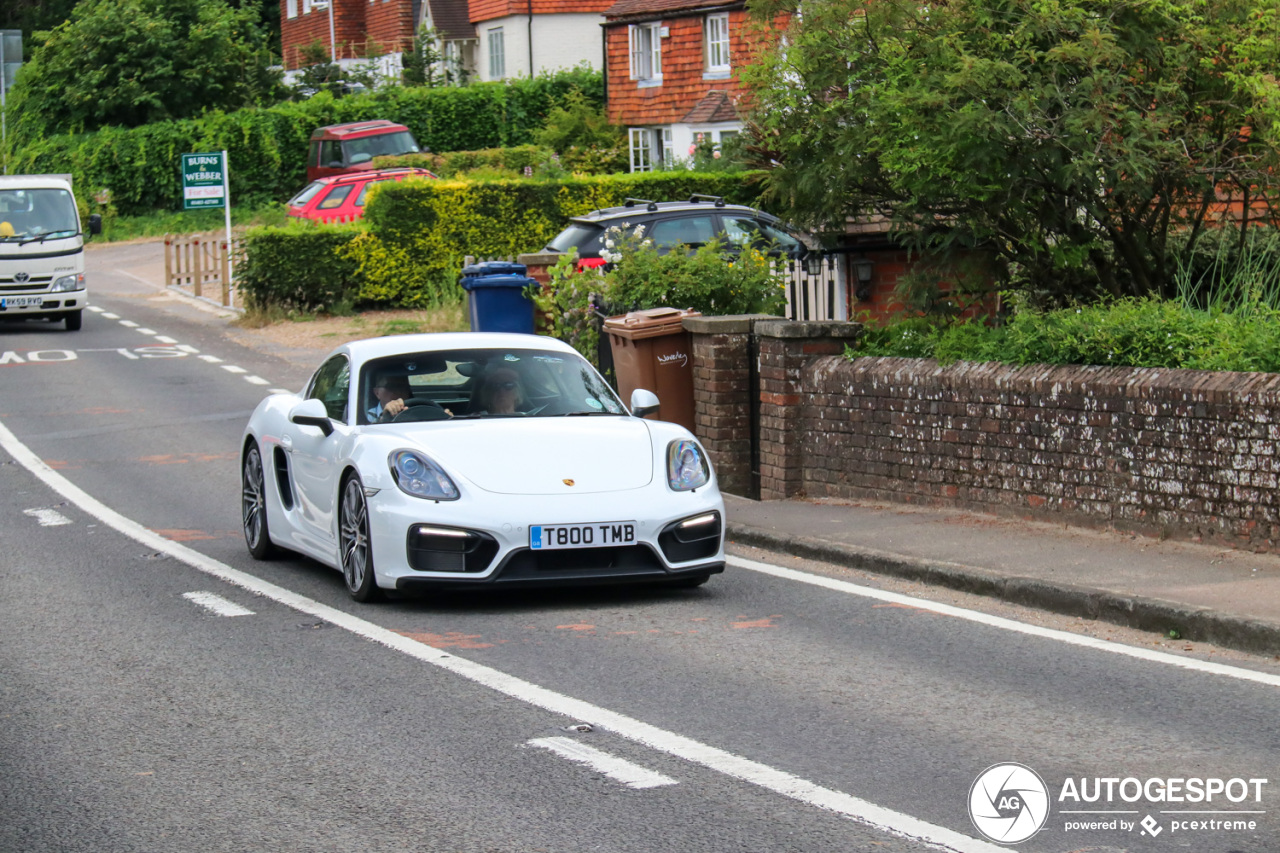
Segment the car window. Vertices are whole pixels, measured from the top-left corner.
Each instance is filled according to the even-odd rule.
[[[358,207],[364,207],[366,196],[370,187],[384,181],[371,180],[362,185],[354,203]]]
[[[712,217],[708,215],[664,220],[653,222],[647,230],[647,236],[651,238],[658,247],[667,248],[679,244],[695,247],[711,242],[714,238],[715,230]]]
[[[600,226],[581,223],[572,223],[548,244],[548,248],[557,252],[567,252],[574,248],[578,250],[578,257],[598,257],[600,251],[603,247],[602,238],[603,230]]]
[[[350,369],[346,357],[339,355],[328,360],[319,368],[313,377],[307,395],[307,399],[320,399],[324,404],[328,415],[331,419],[344,423],[349,423],[346,411],[350,385]]]
[[[316,181],[309,184],[287,203],[294,206],[300,206],[305,204],[317,195],[326,185],[323,181]]]
[[[795,254],[802,246],[797,239],[779,227],[759,219],[744,215],[724,215],[722,219],[727,239],[731,245],[739,247],[749,246],[762,250],[775,249],[785,254]]]
[[[343,160],[343,156],[340,143],[335,140],[327,140],[321,142],[320,158],[320,165],[331,168],[340,168],[344,165]]]
[[[354,188],[350,183],[342,185],[334,186],[318,205],[318,209],[323,210],[333,209],[339,207],[343,204]]]
[[[380,404],[373,388],[390,376],[407,383],[408,392],[417,403],[393,424],[449,419],[512,417],[543,417],[606,414],[623,415],[627,412],[610,387],[586,361],[576,354],[522,349],[486,349],[412,353],[371,361],[362,369],[359,396],[362,423],[376,423]],[[500,411],[493,398],[497,383],[516,387],[516,411]]]

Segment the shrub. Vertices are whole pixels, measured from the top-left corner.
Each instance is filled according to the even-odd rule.
[[[236,262],[236,280],[249,308],[261,310],[276,308],[287,310],[341,312],[357,300],[359,285],[356,264],[344,258],[341,250],[359,233],[348,227],[297,222],[285,227],[260,227],[246,232],[242,256]]]

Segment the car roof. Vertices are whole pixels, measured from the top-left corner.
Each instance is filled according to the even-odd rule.
[[[433,178],[438,177],[429,170],[421,167],[393,167],[391,168],[359,171],[327,176],[315,179],[312,183],[334,184],[365,181],[393,177],[397,175],[403,175],[410,176],[414,175],[429,176]]]
[[[725,203],[721,197],[703,196],[694,196],[684,201],[658,202],[642,199],[628,199],[625,205],[595,210],[587,214],[571,217],[571,221],[589,223],[641,217],[649,217],[657,213],[684,212],[717,210],[742,213],[747,212],[757,215],[773,217],[749,206]]]
[[[514,333],[476,332],[443,332],[384,336],[348,342],[331,351],[326,359],[343,352],[355,362],[360,364],[374,359],[420,352],[431,352],[464,349],[534,349],[562,355],[576,355],[576,351],[567,344],[557,339],[544,336]]]
[[[326,126],[316,129],[311,136],[312,140],[328,138],[342,139],[347,138],[354,138],[364,135],[389,131],[408,131],[406,126],[386,120],[369,120],[371,121],[355,122]]]

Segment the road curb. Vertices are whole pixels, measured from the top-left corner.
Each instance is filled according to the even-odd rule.
[[[1032,577],[1003,575],[984,568],[943,561],[932,561],[814,538],[800,537],[729,521],[726,530],[728,540],[737,543],[961,591],[1070,616],[1078,616],[1169,636],[1172,629],[1181,640],[1207,642],[1241,651],[1273,655],[1280,655],[1280,624],[1226,615],[1211,609],[1072,584],[1051,582]]]

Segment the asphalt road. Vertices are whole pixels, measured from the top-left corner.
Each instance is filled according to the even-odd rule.
[[[1247,678],[1248,665],[1213,673],[1017,631],[997,621],[804,580],[828,576],[810,565],[799,579],[739,560],[704,588],[689,591],[613,590],[437,596],[363,607],[350,601],[336,572],[299,557],[256,564],[240,539],[237,448],[247,414],[270,388],[299,388],[306,377],[296,366],[235,345],[208,322],[159,306],[146,286],[104,267],[82,332],[0,321],[0,425],[11,437],[0,463],[0,851],[816,851],[994,850],[969,818],[969,789],[986,767],[1016,761],[1039,773],[1052,801],[1044,829],[1015,848],[1030,851],[1273,851],[1280,848],[1278,682]],[[1237,803],[1221,792],[1212,803],[1063,801],[1064,783],[1099,778],[1265,780]],[[1254,829],[1178,828],[1176,821],[1253,820]],[[1069,829],[1068,823],[1114,821],[1134,828]],[[54,469],[42,476],[26,453]]]

